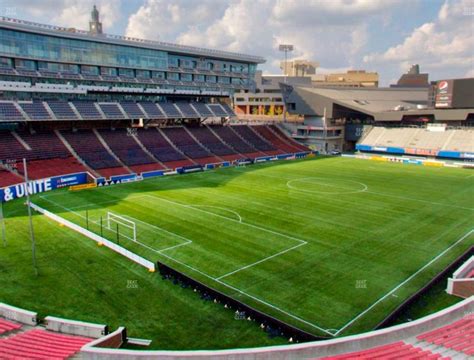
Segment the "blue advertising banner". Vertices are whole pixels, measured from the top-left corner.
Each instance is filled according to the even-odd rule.
[[[100,178],[96,179],[96,183],[98,187],[106,186],[124,183],[130,182],[139,181],[143,179],[142,176],[139,176],[135,174],[127,174],[125,175],[121,175],[113,176],[108,180],[104,178]]]
[[[21,183],[0,189],[0,198],[2,202],[10,201],[19,198],[25,197],[28,189],[30,195],[49,191],[60,188],[87,183],[87,173],[75,173],[77,174],[72,174],[37,180],[33,180],[28,183]]]

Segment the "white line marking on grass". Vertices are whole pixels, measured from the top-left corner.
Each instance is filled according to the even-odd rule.
[[[237,292],[254,300],[288,316],[294,319],[312,327],[332,336],[336,335],[335,334],[310,322],[288,312],[274,305],[255,296],[249,294],[223,281],[213,277],[207,274],[202,271],[195,268],[172,257],[162,253],[160,254],[170,260],[190,269],[191,270],[200,274],[228,288]]]
[[[309,193],[314,193],[330,195],[350,194],[363,192],[367,191],[368,187],[366,184],[359,182],[351,180],[342,179],[342,181],[351,182],[363,187],[360,189],[354,190],[350,190],[347,188],[335,184],[323,183],[315,181],[305,181],[303,180],[317,179],[322,180],[326,180],[325,178],[317,177],[306,177],[304,178],[300,178],[294,179],[287,181],[286,186],[291,189],[297,191]],[[316,184],[341,189],[348,189],[347,191],[328,192],[322,191],[303,189],[296,187],[291,184],[294,182],[299,182],[297,181],[310,184]],[[326,179],[329,181],[331,179]]]
[[[419,199],[403,196],[389,194],[371,191],[365,191],[368,193],[376,195],[391,197],[400,199],[405,200],[416,201],[430,204],[435,205],[462,209],[467,210],[474,211],[474,208],[470,208],[462,206],[443,203],[430,201],[428,200]]]
[[[385,300],[385,299],[393,294],[399,289],[436,261],[443,256],[450,250],[457,245],[463,241],[473,233],[474,233],[474,229],[471,229],[453,244],[439,254],[434,258],[413,274],[404,281],[398,285],[389,292],[375,302],[365,310],[358,315],[338,330],[334,335],[336,336],[348,327],[350,326],[357,320],[371,310],[381,302]]]
[[[188,205],[185,207],[193,208],[198,207],[207,208],[211,208],[220,209],[231,213],[237,216],[239,222],[242,223],[242,219],[241,215],[237,212],[233,210],[229,209],[225,207],[214,206],[210,205]]]
[[[123,216],[143,224],[162,231],[169,234],[178,237],[186,242],[179,244],[160,250],[158,250],[152,247],[137,240],[135,241],[129,237],[125,235],[120,235],[127,238],[133,242],[138,244],[154,252],[158,253],[182,246],[192,243],[193,241],[180,235],[167,230],[157,226],[126,215],[121,215]],[[81,218],[86,219],[86,217],[79,213],[72,210],[73,208],[69,208],[54,201],[47,199],[40,195],[43,199],[72,213],[80,217]],[[97,205],[109,203],[112,201],[105,201],[107,202],[95,203],[93,204]],[[100,221],[94,221],[89,218],[89,221],[98,225]],[[135,197],[140,198],[146,196],[144,195],[140,196]],[[84,206],[79,206],[75,208],[86,207]],[[111,230],[106,227],[105,229]]]
[[[243,270],[247,269],[251,267],[259,264],[276,257],[293,250],[297,248],[307,244],[307,242],[303,243],[301,243],[285,250],[284,250],[260,260],[248,265],[242,267],[238,269],[225,274],[217,278],[219,280],[232,275]]]
[[[150,195],[143,195],[143,197],[147,197],[164,201],[172,204],[177,205],[188,208],[191,208],[195,210],[218,217],[226,219],[230,221],[234,222],[254,228],[270,233],[277,235],[296,241],[300,243],[306,243],[306,241],[298,238],[275,231],[249,223],[245,222],[239,222],[238,220],[234,219],[204,210],[199,208],[195,208],[189,205],[184,204],[170,200],[161,197]]]

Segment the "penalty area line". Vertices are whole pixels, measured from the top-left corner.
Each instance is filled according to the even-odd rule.
[[[307,244],[307,242],[303,242],[305,243],[300,243],[290,248],[281,251],[277,253],[260,260],[242,267],[240,268],[225,274],[221,276],[216,278],[216,280],[220,280],[224,278],[232,275],[241,271],[249,268],[264,262],[281,255]]]
[[[217,278],[212,277],[206,273],[176,259],[170,256],[163,253],[159,254],[163,256],[174,262],[175,262],[195,272],[200,274],[205,277],[214,281],[251,299],[275,310],[300,322],[310,326],[314,328],[332,336],[336,334],[328,330],[320,327],[308,321],[290,313],[270,303],[255,296],[245,292]],[[298,244],[301,246],[302,244]]]
[[[450,246],[439,254],[434,258],[413,274],[405,280],[390,291],[375,302],[365,310],[351,320],[338,330],[334,335],[337,336],[343,331],[350,326],[356,321],[370,311],[376,306],[387,298],[395,293],[399,289],[409,282],[428,267],[446,254],[450,250],[457,245],[463,241],[473,233],[474,233],[474,229],[472,229],[463,235],[463,236]]]

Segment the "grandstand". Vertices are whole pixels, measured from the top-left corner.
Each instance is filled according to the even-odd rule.
[[[258,56],[104,34],[94,7],[90,32],[0,17],[0,35],[9,45],[0,48],[0,298],[13,304],[78,318],[74,320],[46,317],[38,320],[38,314],[0,303],[0,359],[59,359],[213,358],[228,359],[309,358],[341,359],[345,358],[456,359],[473,355],[472,297],[428,317],[394,327],[383,328],[403,308],[426,290],[424,286],[450,263],[472,251],[471,175],[463,162],[454,169],[429,168],[358,160],[368,155],[315,156],[343,149],[467,160],[474,158],[474,147],[471,109],[447,109],[443,112],[413,108],[399,111],[392,108],[422,103],[427,89],[359,90],[282,86],[288,110],[305,116],[305,123],[289,130],[286,124],[246,124],[239,122],[230,101],[235,91],[252,92],[257,66],[266,61]],[[345,140],[351,121],[361,133]],[[97,319],[117,327],[85,323]],[[279,347],[245,348],[265,345],[283,345]],[[149,353],[135,349],[150,346]],[[61,52],[43,51],[60,47]]]
[[[474,130],[470,129],[445,129],[445,127],[425,128],[410,128],[398,127],[392,128],[379,126],[375,126],[361,139],[357,145],[357,149],[364,151],[369,151],[433,156],[459,158],[458,154],[463,153],[462,157],[469,157],[474,156]]]

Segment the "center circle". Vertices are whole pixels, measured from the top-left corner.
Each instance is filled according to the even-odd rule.
[[[332,195],[360,193],[366,191],[368,188],[366,184],[351,180],[334,178],[310,177],[295,179],[288,181],[286,185],[289,189],[307,193],[326,194]]]

